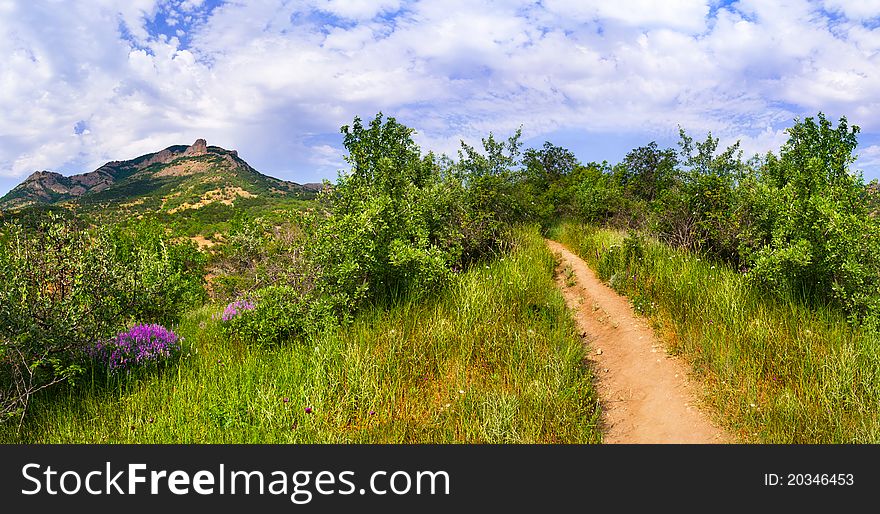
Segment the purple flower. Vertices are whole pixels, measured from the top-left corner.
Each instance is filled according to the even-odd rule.
[[[306,407],[305,409],[305,413],[310,414],[314,411],[313,410],[311,407]]]
[[[227,305],[221,317],[222,321],[226,322],[230,320],[245,311],[253,310],[255,308],[255,304],[245,299],[239,299]]]
[[[156,364],[169,360],[178,354],[180,350],[179,338],[174,332],[156,324],[139,324],[107,341],[99,341],[86,351],[90,357],[105,364],[108,370],[115,372],[141,366]]]

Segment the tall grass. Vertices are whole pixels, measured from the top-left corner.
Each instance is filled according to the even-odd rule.
[[[225,339],[214,316],[222,306],[205,307],[189,314],[175,330],[184,337],[184,356],[179,364],[154,374],[111,380],[91,380],[36,398],[22,433],[0,433],[0,442],[75,443],[453,443],[599,443],[598,409],[582,344],[553,281],[554,260],[534,228],[522,228],[513,235],[513,252],[461,274],[431,301],[405,301],[361,313],[352,325],[272,347],[252,347]]]
[[[636,308],[651,316],[659,333],[665,338],[672,351],[685,357],[708,386],[709,400],[743,440],[773,443],[880,443],[880,337],[877,333],[849,326],[844,315],[828,307],[807,306],[801,299],[768,297],[736,270],[649,240],[644,240],[640,257],[623,233],[572,223],[563,223],[550,234],[584,258],[602,278],[631,299]]]

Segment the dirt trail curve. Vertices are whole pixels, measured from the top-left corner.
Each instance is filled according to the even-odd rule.
[[[561,262],[556,276],[569,308],[573,310],[578,327],[591,343],[590,357],[596,377],[596,385],[603,411],[603,442],[608,443],[730,443],[734,439],[712,423],[696,404],[696,385],[688,380],[688,366],[677,358],[667,355],[664,348],[644,319],[634,313],[628,300],[605,285],[583,260],[555,241],[547,240],[547,244]],[[571,268],[576,284],[566,277],[565,268]]]

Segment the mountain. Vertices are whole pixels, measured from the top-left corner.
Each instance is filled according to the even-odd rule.
[[[16,210],[31,206],[58,205],[77,211],[92,211],[110,208],[118,208],[132,212],[161,212],[169,214],[197,209],[213,204],[229,206],[245,199],[255,202],[312,197],[321,188],[321,184],[300,184],[281,180],[261,174],[239,157],[236,151],[208,145],[204,139],[198,139],[191,146],[177,145],[127,161],[111,161],[91,172],[69,176],[49,171],[37,171],[0,199],[0,210]]]

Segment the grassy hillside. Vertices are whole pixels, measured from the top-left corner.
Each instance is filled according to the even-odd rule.
[[[769,296],[731,267],[653,241],[627,237],[622,232],[566,222],[553,230],[551,235],[584,258],[613,287],[630,298],[635,308],[650,317],[671,350],[681,355],[693,365],[695,374],[708,385],[709,401],[728,421],[729,427],[745,440],[770,443],[880,443],[880,342],[877,332],[853,327],[839,309],[806,306],[801,299],[789,296],[778,299]]]
[[[230,221],[237,217],[262,217],[271,221],[291,211],[305,208],[316,195],[314,188],[308,188],[259,173],[238,156],[237,152],[214,146],[195,147],[204,140],[200,140],[192,147],[177,145],[127,161],[113,161],[90,173],[68,176],[50,172],[37,172],[0,199],[0,221],[18,221],[27,226],[37,226],[48,211],[59,212],[66,217],[78,217],[91,225],[110,225],[122,220],[153,219],[165,225],[173,236],[201,237],[202,245],[222,242],[222,235],[230,230]]]
[[[160,372],[110,381],[85,377],[79,384],[52,391],[35,398],[20,437],[10,430],[0,434],[0,442],[79,443],[289,443],[336,442],[389,443],[466,442],[515,443],[599,443],[597,403],[586,366],[584,348],[553,281],[554,260],[534,228],[517,230],[513,252],[457,276],[438,296],[427,301],[403,301],[388,307],[372,307],[359,314],[352,325],[273,347],[247,346],[225,337],[215,316],[223,306],[207,306],[189,313],[175,330],[184,337],[184,357],[179,365]]]

